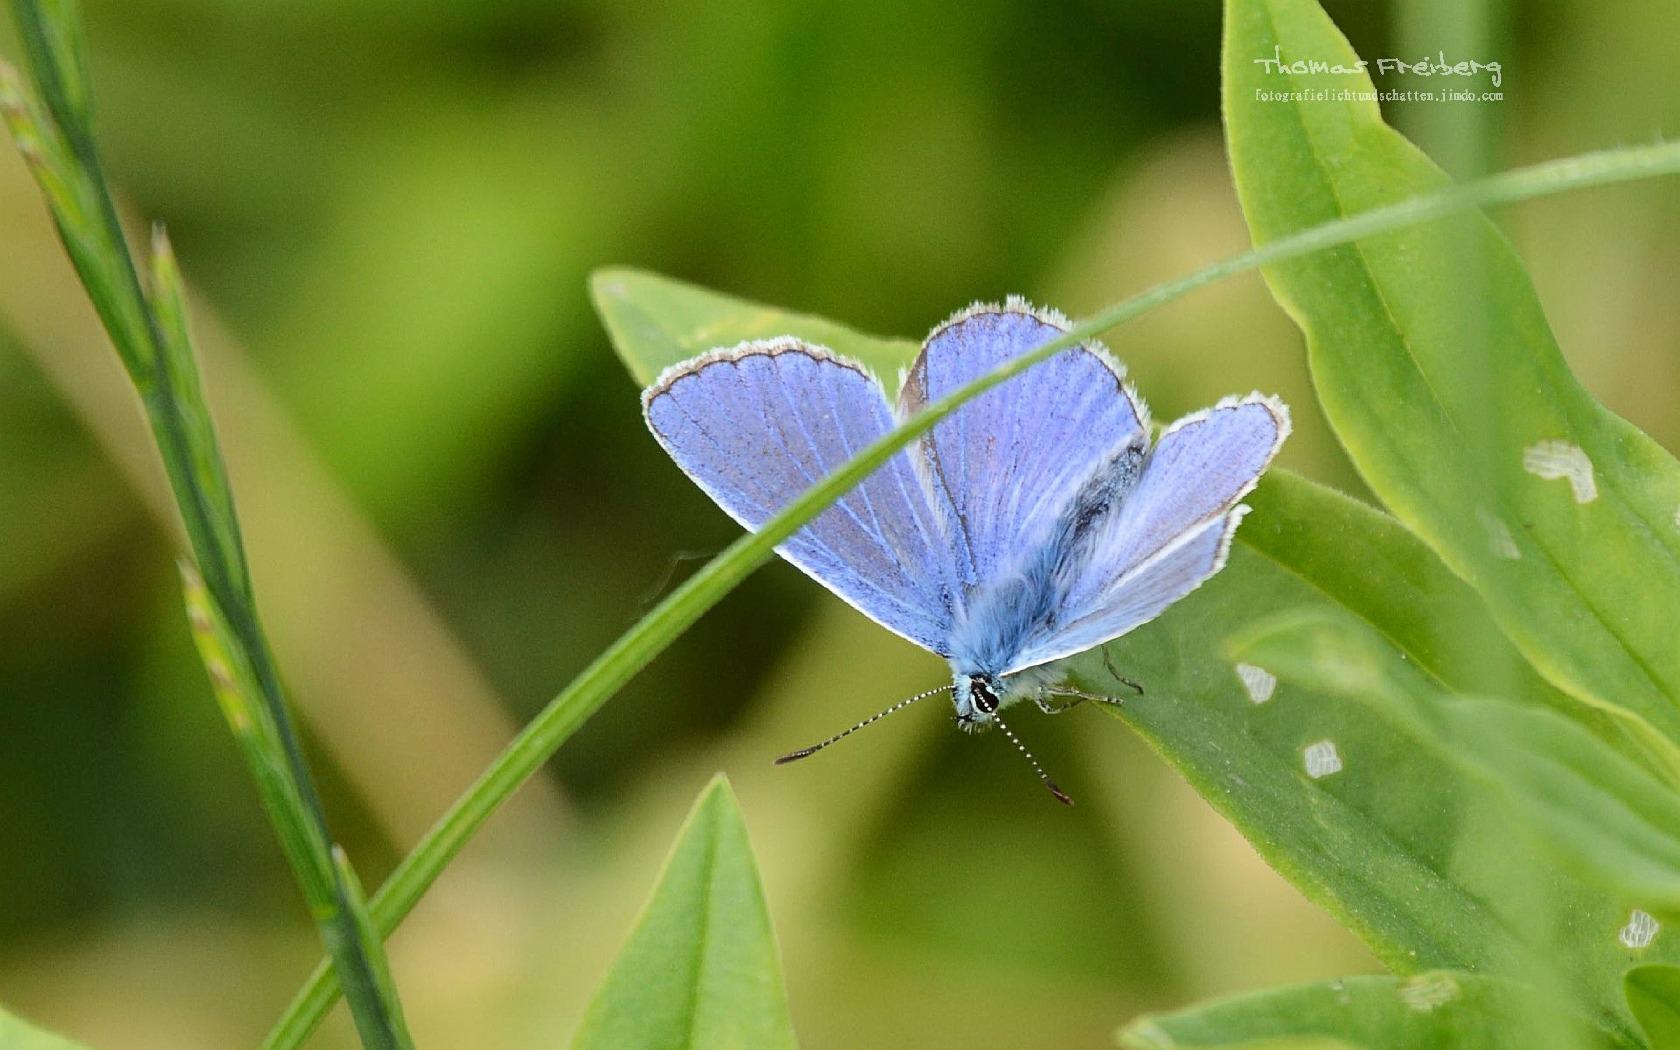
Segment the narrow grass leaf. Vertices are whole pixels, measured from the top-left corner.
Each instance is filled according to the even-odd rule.
[[[409,1033],[384,949],[383,940],[369,913],[365,892],[343,848],[335,844],[332,849],[332,862],[343,887],[345,904],[353,920],[355,934],[359,942],[358,950],[369,962],[380,996],[389,1007],[390,1024],[403,1046],[412,1046],[412,1038]]]
[[[196,569],[184,561],[180,565],[184,599],[194,642],[209,678],[215,698],[245,758],[259,792],[259,796],[292,867],[300,873],[300,887],[311,910],[319,914],[333,909],[329,864],[311,844],[311,833],[300,816],[306,806],[286,768],[277,730],[254,673],[231,628]]]
[[[162,366],[157,371],[158,382],[168,386],[173,415],[178,420],[188,468],[192,474],[190,489],[201,494],[206,504],[206,522],[216,535],[214,549],[232,586],[249,600],[252,589],[232,493],[191,341],[184,287],[175,254],[162,224],[153,226],[149,301],[158,323]]]
[[[78,5],[72,0],[14,0],[12,5],[21,41],[40,82],[54,121],[74,138],[92,136],[88,80],[86,71],[84,31]]]
[[[410,1045],[389,980],[381,980],[383,944],[360,935],[351,914],[357,893],[332,863],[330,833],[286,706],[277,668],[255,606],[231,495],[192,357],[179,274],[166,241],[160,237],[152,276],[155,296],[148,298],[99,162],[92,131],[79,10],[74,0],[14,0],[13,7],[31,67],[33,97],[10,67],[0,66],[0,110],[41,189],[65,248],[140,396],[202,577],[190,570],[185,586],[196,635],[222,704],[255,776],[263,802],[345,987],[361,1039],[368,1048],[403,1050]]]
[[[127,251],[99,182],[83,161],[70,136],[39,103],[10,66],[0,62],[0,108],[12,139],[40,187],[64,246],[129,375],[143,394],[149,390],[155,342],[134,276],[129,269]]]

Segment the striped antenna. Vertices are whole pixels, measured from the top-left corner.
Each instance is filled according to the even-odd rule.
[[[1045,772],[1035,757],[1024,745],[1012,730],[994,713],[991,717],[991,721],[995,722],[1016,748],[1029,762],[1037,775],[1048,790],[1062,803],[1069,806],[1075,805],[1073,799],[1064,792],[1059,787]]]
[[[775,759],[775,764],[781,765],[805,758],[874,723],[922,699],[943,693],[949,694],[954,687],[950,684],[910,696],[861,721],[847,729],[819,743],[790,753]]]

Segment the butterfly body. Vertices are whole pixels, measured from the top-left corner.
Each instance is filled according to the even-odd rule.
[[[971,593],[954,622],[947,647],[953,672],[952,697],[959,725],[968,728],[984,727],[997,710],[1023,698],[1035,696],[1056,677],[1046,669],[1018,666],[1032,638],[1053,634],[1070,590],[1084,572],[1103,524],[1112,518],[1140,475],[1145,450],[1141,436],[1130,439],[1095,470],[1027,551],[1016,566]]]
[[[1002,708],[1027,697],[1041,699],[1058,678],[1055,664],[1144,624],[1221,569],[1250,490],[1289,432],[1286,407],[1260,395],[1228,400],[1168,426],[1152,444],[1147,410],[1106,351],[1090,342],[1063,351],[953,411],[777,548],[784,557],[880,624],[950,661],[956,720],[965,729],[987,728]],[[1013,299],[1002,305],[975,305],[934,330],[904,377],[895,402],[864,367],[792,338],[745,344],[675,365],[643,393],[644,411],[651,430],[682,468],[738,522],[753,529],[900,421],[993,368],[1062,334],[1066,319]]]

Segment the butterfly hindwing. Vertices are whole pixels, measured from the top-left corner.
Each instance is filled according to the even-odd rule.
[[[1015,671],[1069,656],[1122,635],[1158,615],[1223,567],[1231,538],[1246,508],[1238,504],[1257,482],[1290,431],[1287,409],[1277,400],[1253,395],[1184,418],[1166,429],[1147,457],[1141,473],[1069,579],[1055,617],[1030,638],[1014,662]]]
[[[755,530],[805,490],[892,428],[895,420],[880,383],[860,365],[790,338],[712,352],[671,368],[643,393],[644,412],[650,429],[680,467],[741,525]],[[943,653],[949,630],[954,589],[949,540],[906,451],[899,453],[779,547],[784,557],[881,625],[937,653]]]
[[[1065,607],[1054,629],[1035,636],[1022,649],[1010,670],[1019,670],[1071,656],[1115,639],[1156,618],[1171,605],[1194,590],[1223,567],[1236,526],[1248,509],[1240,504],[1226,514],[1182,538],[1180,542],[1142,566],[1104,596],[1104,602],[1079,616]]]

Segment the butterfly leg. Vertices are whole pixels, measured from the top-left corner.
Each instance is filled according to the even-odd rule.
[[[1115,707],[1123,706],[1123,698],[1091,693],[1063,686],[1045,687],[1045,688],[1033,697],[1036,706],[1045,713],[1053,715],[1067,712],[1089,701]],[[1056,698],[1062,698],[1059,702]]]
[[[1046,714],[1053,715],[1064,713],[1082,704],[1085,698],[1077,697],[1070,702],[1057,702],[1052,698],[1059,695],[1067,695],[1065,690],[1057,689],[1048,689],[1032,697],[1038,708]]]
[[[1137,682],[1122,674],[1114,667],[1108,650],[1104,647],[1102,654],[1105,667],[1113,678],[1136,692],[1140,696],[1144,694],[1143,687]]]
[[[1114,707],[1123,706],[1123,698],[1090,693],[1067,687],[1057,687],[1047,690],[1047,695],[1037,699],[1038,707],[1047,713],[1056,714],[1070,710],[1087,701],[1095,702]],[[1068,703],[1054,704],[1050,701],[1049,696],[1072,697],[1072,701]]]

